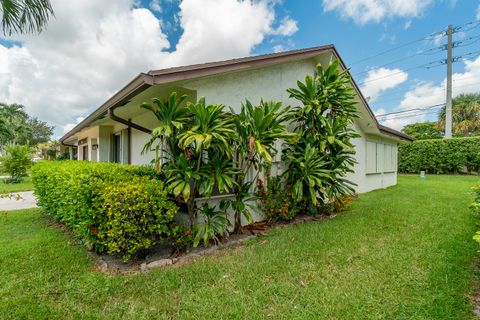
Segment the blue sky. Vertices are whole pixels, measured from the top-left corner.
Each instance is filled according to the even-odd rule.
[[[370,105],[377,114],[409,110],[416,107],[424,108],[444,102],[444,83],[446,67],[439,62],[446,57],[446,52],[437,48],[447,41],[441,34],[449,24],[461,27],[454,35],[454,41],[463,41],[454,51],[454,57],[474,52],[454,64],[454,94],[480,91],[480,28],[479,1],[468,0],[372,0],[260,0],[238,3],[234,0],[144,0],[140,1],[120,0],[114,3],[104,0],[73,0],[67,5],[58,0],[52,2],[57,17],[40,36],[24,36],[11,39],[0,39],[0,100],[25,104],[29,112],[56,125],[58,135],[69,129],[139,72],[155,68],[186,64],[330,44],[334,44],[365,95],[371,98]],[[435,119],[438,107],[423,111],[409,112],[400,115],[380,118],[386,125],[399,129],[408,123]],[[364,59],[392,49],[392,51],[371,59]],[[418,67],[430,63],[430,68]],[[415,41],[409,45],[397,47]]]

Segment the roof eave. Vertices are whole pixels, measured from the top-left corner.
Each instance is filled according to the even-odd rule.
[[[154,82],[154,76],[145,73],[141,73],[126,85],[99,107],[91,114],[83,120],[72,129],[66,133],[59,139],[62,144],[69,138],[83,129],[89,126],[92,122],[105,115],[109,108],[115,108],[122,105],[127,102],[129,99],[153,84]]]

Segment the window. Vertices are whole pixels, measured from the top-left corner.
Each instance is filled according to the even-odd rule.
[[[396,160],[397,150],[395,145],[367,141],[366,146],[366,174],[370,174],[386,172],[395,172],[397,164]]]
[[[366,152],[366,172],[367,174],[371,173],[375,173],[377,172],[376,167],[376,148],[377,144],[374,142],[367,141]]]
[[[113,154],[113,162],[117,163],[121,163],[122,162],[121,153],[121,135],[119,134],[114,134],[113,137]]]

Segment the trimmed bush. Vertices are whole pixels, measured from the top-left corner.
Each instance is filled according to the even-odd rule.
[[[145,167],[127,166],[118,164],[71,161],[41,162],[32,168],[32,179],[39,204],[49,215],[69,226],[85,240],[88,246],[93,248],[96,252],[122,255],[126,261],[133,256],[144,252],[170,235],[174,215],[178,208],[170,201],[161,181],[157,180],[155,173],[151,168]]]
[[[417,173],[423,170],[429,173],[441,174],[452,173],[465,173],[478,172],[480,168],[480,137],[468,137],[466,138],[436,139],[434,140],[422,140],[409,143],[403,142],[399,144],[398,161],[399,172],[404,173]]]

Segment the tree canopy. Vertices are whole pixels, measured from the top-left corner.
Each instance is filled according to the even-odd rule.
[[[463,93],[454,98],[452,102],[452,129],[454,137],[480,136],[480,93]],[[444,106],[440,111],[438,115],[438,121],[434,122],[423,122],[406,125],[401,131],[413,137],[418,140],[431,139],[439,139],[444,136],[446,107]]]
[[[409,135],[417,140],[434,139],[441,139],[445,133],[439,128],[437,122],[427,122],[415,123],[407,125],[401,130],[404,133]]]
[[[37,145],[38,143],[47,142],[53,133],[54,127],[49,125],[45,122],[35,117],[32,117],[27,114],[23,105],[17,104],[10,104],[0,103],[0,147],[4,146],[9,143]]]
[[[455,136],[476,136],[480,135],[480,93],[471,93],[467,94],[461,94],[454,98],[452,104],[452,120],[453,132]],[[446,109],[444,106],[439,113],[439,123],[438,121],[439,128],[445,128],[445,117]]]

